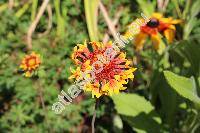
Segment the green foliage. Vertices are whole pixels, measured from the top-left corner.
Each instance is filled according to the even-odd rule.
[[[188,39],[189,36],[194,28],[197,28],[199,25],[199,20],[195,17],[199,14],[200,10],[198,6],[200,3],[200,1],[196,0],[198,1],[194,1],[191,7],[191,9],[189,13],[190,15],[189,14],[186,18],[186,20],[188,20],[185,25],[184,32],[184,37],[182,38],[187,39]],[[190,5],[189,4],[188,2],[188,9]]]
[[[134,94],[122,94],[124,93],[113,96],[112,98],[115,104],[115,107],[119,114],[121,114],[127,116],[124,118],[132,127],[132,128],[139,132],[159,132],[160,130],[160,126],[158,122],[160,121],[159,118],[153,118],[152,112],[154,109],[154,107],[144,98],[138,95]],[[150,122],[151,124],[151,125],[149,124]]]
[[[98,7],[99,0],[60,0],[48,1],[52,12],[52,20],[49,20],[49,15],[47,9],[43,14],[32,36],[32,42],[33,48],[31,51],[27,49],[26,35],[29,27],[35,18],[40,8],[43,1],[35,0],[14,0],[14,6],[10,9],[9,0],[0,0],[0,67],[0,132],[29,133],[35,132],[42,133],[51,132],[55,133],[70,132],[91,132],[91,124],[95,99],[91,99],[91,94],[81,93],[70,105],[66,106],[61,115],[57,115],[51,110],[52,104],[58,101],[58,96],[62,90],[67,91],[69,87],[73,82],[67,78],[70,76],[70,67],[74,67],[71,58],[72,50],[77,43],[82,43],[86,40],[102,41],[106,32],[110,36],[110,40],[114,41],[111,35],[107,25]],[[106,96],[99,99],[100,103],[97,109],[97,116],[95,126],[97,133],[130,133],[134,132],[159,133],[198,133],[200,130],[200,97],[200,39],[199,0],[174,0],[169,2],[163,15],[167,17],[171,17],[184,20],[182,24],[176,26],[176,33],[174,42],[169,46],[166,40],[163,36],[161,43],[161,48],[158,52],[153,49],[151,41],[147,39],[143,51],[134,51],[132,41],[121,51],[125,51],[128,59],[133,61],[133,66],[137,68],[134,74],[135,78],[126,85],[127,89],[118,95],[111,97]],[[110,18],[113,22],[120,8],[122,11],[115,30],[123,34],[127,29],[127,25],[140,17],[141,12],[149,16],[154,12],[158,12],[158,0],[102,0]],[[34,51],[42,56],[42,64],[34,74],[32,78],[25,78],[19,68],[20,63],[23,57],[32,51]],[[48,22],[51,22],[51,28],[47,34],[40,34],[46,31]]]
[[[199,105],[200,105],[200,99],[197,94],[196,85],[194,79],[194,78],[189,79],[184,77],[179,76],[173,73],[168,71],[164,71],[164,74],[168,82],[172,88],[176,90],[178,94],[179,94],[185,98],[189,99],[190,100]]]
[[[99,0],[92,1],[88,0],[84,0],[84,2],[85,12],[87,25],[90,38],[91,41],[96,41],[100,40],[98,38],[98,33],[97,20],[98,20],[97,16],[98,16],[97,14],[98,10]]]
[[[55,12],[56,12],[57,24],[57,36],[63,38],[65,33],[65,23],[64,19],[61,14],[60,4],[60,0],[54,0]]]
[[[142,112],[149,113],[153,110],[153,106],[147,101],[142,97],[135,94],[119,94],[112,97],[112,98],[115,104],[116,110],[121,114],[129,116],[135,116]],[[135,99],[131,101],[127,99]],[[139,103],[141,104],[136,104]]]
[[[155,1],[151,2],[147,0],[136,0],[142,10],[142,12],[146,15],[150,17],[154,11],[155,9]]]
[[[199,44],[199,41],[195,39],[192,39],[188,40],[182,41],[178,44],[181,44],[176,46],[175,50],[179,55],[183,56],[183,58],[187,59],[191,66],[191,70],[193,74],[194,75],[198,77],[199,75],[200,77],[200,61],[199,63],[200,57],[200,48],[198,42]]]

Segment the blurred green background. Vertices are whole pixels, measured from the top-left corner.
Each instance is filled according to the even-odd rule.
[[[57,97],[61,90],[67,90],[74,82],[68,79],[71,73],[69,68],[74,66],[70,57],[74,46],[78,43],[91,40],[102,41],[107,33],[110,40],[114,40],[106,22],[103,13],[98,7],[98,0],[50,0],[33,33],[31,47],[27,40],[27,34],[31,25],[34,21],[44,0],[1,0],[0,3],[0,133],[33,133],[37,132],[41,133],[45,132],[60,133],[64,132],[77,133],[81,132],[90,133],[93,108],[95,101],[89,93],[83,93],[72,102],[60,115],[56,115],[51,109],[52,104],[58,100]],[[182,24],[177,26],[176,39],[172,45],[167,45],[165,38],[162,43],[167,47],[162,49],[160,53],[153,49],[150,40],[146,42],[144,50],[140,52],[135,52],[131,41],[124,50],[127,54],[127,58],[133,61],[136,68],[135,79],[127,84],[128,89],[122,94],[111,97],[100,97],[100,104],[97,111],[97,116],[95,126],[97,133],[130,133],[134,132],[159,133],[200,133],[200,99],[199,97],[200,91],[200,18],[199,9],[200,0],[102,0],[110,19],[116,22],[115,29],[122,34],[127,30],[127,25],[140,16],[140,12],[150,15],[154,12],[159,12],[164,14],[164,16],[184,20]],[[19,66],[23,57],[32,51],[34,51],[42,56],[42,63],[36,75],[31,78],[25,78],[19,70]],[[161,5],[166,2],[165,8]]]

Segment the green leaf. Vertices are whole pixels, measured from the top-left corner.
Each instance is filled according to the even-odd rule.
[[[151,103],[153,103],[153,105],[159,105],[159,107],[157,109],[158,112],[160,112],[160,117],[164,118],[163,119],[161,119],[171,126],[172,127],[175,126],[175,120],[174,116],[177,112],[178,100],[178,94],[172,89],[171,88],[166,81],[164,76],[163,73],[162,73],[158,71],[154,71],[154,74],[152,79],[150,83],[151,83],[151,87],[150,88],[152,97],[151,99]]]
[[[191,10],[191,16],[194,17],[197,15],[198,15],[198,14],[200,11],[199,4],[200,6],[200,1],[198,0],[197,1],[193,3]]]
[[[177,0],[172,0],[173,3],[175,7],[177,14],[180,18],[182,17],[182,13],[179,6],[179,1]]]
[[[33,0],[32,3],[31,16],[31,21],[34,21],[35,17],[37,12],[38,0]]]
[[[54,3],[56,15],[57,21],[57,35],[62,38],[63,37],[65,36],[65,21],[62,15],[61,16],[61,11],[60,0],[55,0]]]
[[[144,133],[155,132],[159,133],[161,129],[160,120],[160,118],[156,116],[156,114],[154,111],[154,107],[150,104],[151,103],[144,98],[144,97],[134,94],[125,94],[121,93],[112,97],[113,100],[115,104],[115,107],[119,114],[125,115],[126,116],[122,117],[133,129],[133,130],[138,132],[139,133]]]
[[[112,98],[115,104],[115,107],[118,112],[118,113],[129,116],[135,116],[142,112],[149,113],[155,108],[146,100],[146,99],[138,95],[134,94],[128,94],[120,93],[122,94],[114,95]]]
[[[184,33],[184,39],[188,39],[189,36],[196,25],[198,24],[197,19],[198,18],[193,17],[191,18],[190,19],[186,25],[185,24]]]
[[[176,52],[184,57],[190,62],[191,66],[192,74],[198,77],[199,75],[200,77],[200,61],[199,63],[200,57],[200,46],[196,39],[191,39],[189,40],[184,40],[179,43],[175,49]]]
[[[0,13],[7,9],[8,8],[8,4],[6,2],[4,5],[3,3],[0,7]]]
[[[194,2],[191,8],[190,15],[190,17],[188,17],[188,21],[185,25],[184,32],[184,37],[183,35],[184,39],[188,39],[188,38],[191,33],[194,28],[195,30],[195,27],[198,27],[198,19],[196,17],[200,11],[199,4],[200,6],[200,1],[198,0],[195,2]]]
[[[90,40],[93,41],[97,41],[99,40],[98,37],[97,19],[97,16],[99,15],[97,15],[99,0],[84,0],[85,15],[86,17],[87,26],[89,34]]]
[[[18,19],[19,18],[29,9],[30,4],[29,3],[25,3],[27,4],[24,4],[22,8],[17,11],[15,15]]]
[[[133,118],[129,117],[123,117],[124,120],[127,121],[127,122],[133,129],[135,131],[138,133],[160,133],[161,131],[161,125],[159,125],[159,123],[153,119],[148,115],[144,113],[142,113],[137,116]]]
[[[155,116],[153,119],[153,115],[156,115],[154,111],[153,112],[154,108],[144,97],[134,94],[128,94],[120,93],[122,94],[114,95],[112,98],[115,104],[115,107],[119,114],[125,115],[123,118],[124,120],[128,122],[128,124],[132,127],[134,131],[136,131],[140,133],[159,132],[161,128],[160,124],[160,118]]]
[[[141,8],[144,14],[148,16],[149,18],[151,16],[155,9],[155,2],[152,3],[152,2],[145,0],[137,0],[137,2]]]
[[[183,97],[188,99],[197,104],[200,105],[200,99],[197,95],[195,90],[195,86],[194,85],[193,80],[191,80],[191,79],[180,76],[177,75],[169,71],[164,71],[164,75],[166,79],[169,84],[177,93]]]
[[[115,132],[122,133],[123,125],[123,123],[121,117],[119,115],[115,115],[113,119],[114,128]]]
[[[191,2],[190,0],[188,0],[187,2],[186,0],[185,7],[183,13],[183,19],[185,19],[188,14],[190,8]]]

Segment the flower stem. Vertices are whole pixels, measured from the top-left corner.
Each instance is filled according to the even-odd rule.
[[[91,126],[92,126],[92,133],[95,133],[95,123],[96,115],[96,111],[98,106],[99,100],[97,98],[95,104],[94,109],[94,113],[93,114]]]

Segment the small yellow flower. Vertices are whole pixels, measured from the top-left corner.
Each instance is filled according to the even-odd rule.
[[[183,22],[180,20],[175,20],[171,18],[173,17],[165,18],[164,18],[162,14],[158,13],[153,13],[152,17],[151,17],[149,22],[147,24],[143,25],[140,26],[140,32],[137,34],[136,35],[134,39],[134,43],[136,47],[136,50],[140,50],[142,49],[145,42],[148,36],[149,37],[150,37],[154,46],[155,49],[159,49],[159,45],[161,40],[159,33],[164,34],[168,42],[168,43],[172,43],[174,39],[175,35],[176,29],[174,25]],[[131,29],[130,29],[124,34],[125,38],[129,38],[130,36],[134,36],[131,31]],[[142,19],[139,20],[142,22],[144,22],[144,20]]]
[[[39,54],[35,54],[33,51],[30,55],[26,55],[22,60],[21,65],[20,63],[20,67],[25,73],[25,77],[31,77],[31,76],[33,72],[33,71],[37,69],[41,63],[40,56]]]
[[[111,46],[113,46],[112,42],[106,43],[108,44],[104,44],[100,42],[91,42],[87,44],[86,42],[83,44],[79,44],[75,46],[74,51],[72,55],[72,59],[73,59],[77,67],[77,69],[75,70],[71,70],[72,74],[69,78],[73,78],[86,81],[86,79],[91,78],[88,82],[84,83],[83,90],[85,91],[89,91],[92,93],[92,97],[95,97],[94,96],[98,98],[103,95],[107,95],[118,94],[120,90],[122,90],[127,89],[123,86],[128,83],[128,79],[133,79],[134,77],[133,72],[137,69],[130,66],[131,62],[126,59],[126,54],[123,53],[116,50]],[[112,49],[113,51],[108,54],[106,54],[107,49]],[[85,75],[82,73],[86,73]]]

